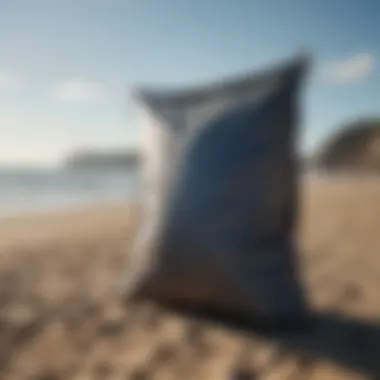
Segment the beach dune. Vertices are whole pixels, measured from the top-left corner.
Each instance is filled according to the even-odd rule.
[[[299,242],[304,279],[318,320],[317,331],[300,336],[265,336],[253,331],[242,331],[236,326],[226,326],[179,315],[148,305],[125,305],[120,296],[120,287],[128,262],[128,251],[138,225],[138,207],[126,204],[106,204],[66,212],[29,215],[0,219],[0,379],[55,379],[129,379],[133,380],[170,379],[244,380],[307,379],[374,379],[380,372],[380,332],[375,323],[380,317],[380,226],[380,179],[311,180],[303,185],[301,215],[299,227]]]

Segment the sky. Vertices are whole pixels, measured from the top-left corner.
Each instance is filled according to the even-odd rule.
[[[116,148],[138,146],[141,140],[141,125],[137,105],[130,91],[140,84],[165,85],[189,85],[217,79],[224,76],[261,68],[280,59],[286,59],[303,47],[309,48],[314,58],[313,71],[305,88],[304,120],[300,144],[303,151],[310,152],[316,149],[334,130],[353,118],[380,115],[380,69],[378,64],[380,53],[380,2],[374,0],[126,0],[0,0],[0,164],[56,164],[70,149],[83,147]]]

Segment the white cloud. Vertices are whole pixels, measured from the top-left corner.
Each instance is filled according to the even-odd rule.
[[[346,59],[337,61],[330,62],[326,64],[322,67],[321,73],[324,78],[331,82],[335,84],[346,84],[359,82],[365,79],[371,75],[374,69],[375,65],[375,60],[373,55],[368,53],[360,53],[362,54],[357,54]]]
[[[54,95],[60,100],[68,102],[83,102],[92,101],[98,99],[102,95],[103,89],[100,83],[84,79],[72,79],[64,82],[58,85],[54,90]]]
[[[0,91],[12,89],[19,86],[21,83],[21,79],[17,73],[8,70],[2,69],[0,67]]]

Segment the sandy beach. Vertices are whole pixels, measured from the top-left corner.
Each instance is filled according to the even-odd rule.
[[[69,212],[19,216],[0,220],[0,378],[6,380],[115,379],[146,380],[194,379],[205,380],[328,380],[377,379],[380,374],[380,322],[380,281],[380,180],[364,178],[313,182],[303,185],[299,240],[304,277],[318,321],[316,330],[308,334],[298,335],[266,336],[253,331],[243,331],[237,327],[225,326],[178,315],[150,306],[124,305],[118,291],[128,260],[129,247],[137,226],[137,207],[125,204],[106,204]]]

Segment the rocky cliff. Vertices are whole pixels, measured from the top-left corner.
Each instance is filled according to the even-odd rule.
[[[338,132],[328,139],[316,157],[316,161],[319,168],[327,170],[337,170],[335,169],[362,171],[378,171],[380,174],[380,119],[362,119],[343,126]]]

